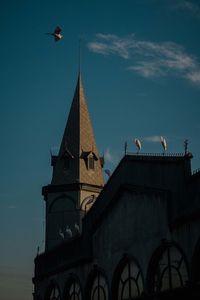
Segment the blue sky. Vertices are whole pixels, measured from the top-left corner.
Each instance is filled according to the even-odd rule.
[[[0,236],[1,240],[0,255],[0,289],[3,300],[30,300],[32,291],[33,259],[36,254],[37,246],[43,247],[44,229],[44,205],[41,194],[41,187],[51,181],[50,149],[55,152],[59,146],[76,84],[78,65],[78,39],[82,37],[82,76],[87,100],[99,150],[106,158],[106,168],[113,169],[123,154],[124,142],[128,141],[128,151],[136,152],[133,139],[137,137],[142,141],[142,152],[162,152],[158,136],[163,135],[168,143],[168,152],[183,152],[184,139],[189,139],[189,149],[194,155],[192,169],[200,167],[200,141],[199,137],[200,125],[199,113],[200,109],[200,1],[168,0],[113,0],[107,1],[71,0],[67,1],[9,0],[1,2],[0,19],[1,42],[0,53],[1,70],[0,75],[0,134],[1,138],[0,159],[1,168],[0,193]],[[58,43],[44,33],[52,30],[58,25],[62,27],[64,38]]]

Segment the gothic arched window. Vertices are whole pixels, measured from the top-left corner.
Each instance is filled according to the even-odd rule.
[[[70,283],[66,293],[66,295],[64,299],[65,300],[82,300],[82,294],[80,285],[76,280],[72,280],[72,282]]]
[[[59,289],[54,285],[50,288],[50,289],[49,291],[46,299],[49,300],[61,300]]]
[[[130,299],[140,296],[143,290],[143,282],[141,274],[141,272],[138,266],[134,261],[130,260],[128,260],[124,265],[119,275],[118,286],[118,295],[117,299],[119,300],[123,300]]]
[[[108,300],[108,285],[106,280],[104,276],[99,272],[98,272],[94,278],[91,288],[90,296],[90,300]]]
[[[188,281],[188,273],[186,263],[182,253],[179,251],[177,247],[173,246],[168,246],[162,253],[157,263],[154,279],[154,292],[159,292],[175,288],[181,287],[185,285],[186,281]]]

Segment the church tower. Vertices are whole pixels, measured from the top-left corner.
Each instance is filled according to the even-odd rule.
[[[83,86],[80,74],[79,75],[68,119],[61,143],[59,152],[57,156],[53,155],[51,163],[53,167],[53,174],[51,184],[43,187],[42,193],[46,202],[46,249],[50,249],[59,244],[68,237],[69,228],[72,232],[72,236],[76,234],[78,226],[81,232],[81,218],[85,215],[92,205],[102,189],[104,184],[102,172],[103,163],[103,159],[99,156],[94,136],[91,122],[85,98]]]

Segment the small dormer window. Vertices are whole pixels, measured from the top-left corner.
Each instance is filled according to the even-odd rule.
[[[86,168],[88,169],[86,170],[94,170],[95,168],[95,161],[99,160],[98,159],[94,152],[92,151],[83,151],[83,149],[80,157],[80,158],[84,160]]]
[[[88,169],[90,170],[94,170],[94,157],[93,156],[89,156],[88,159]]]

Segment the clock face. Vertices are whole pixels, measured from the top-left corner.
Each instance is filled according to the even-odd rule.
[[[89,211],[89,210],[95,201],[96,200],[96,196],[95,195],[92,195],[88,196],[82,201],[81,206],[81,210],[85,212]]]

